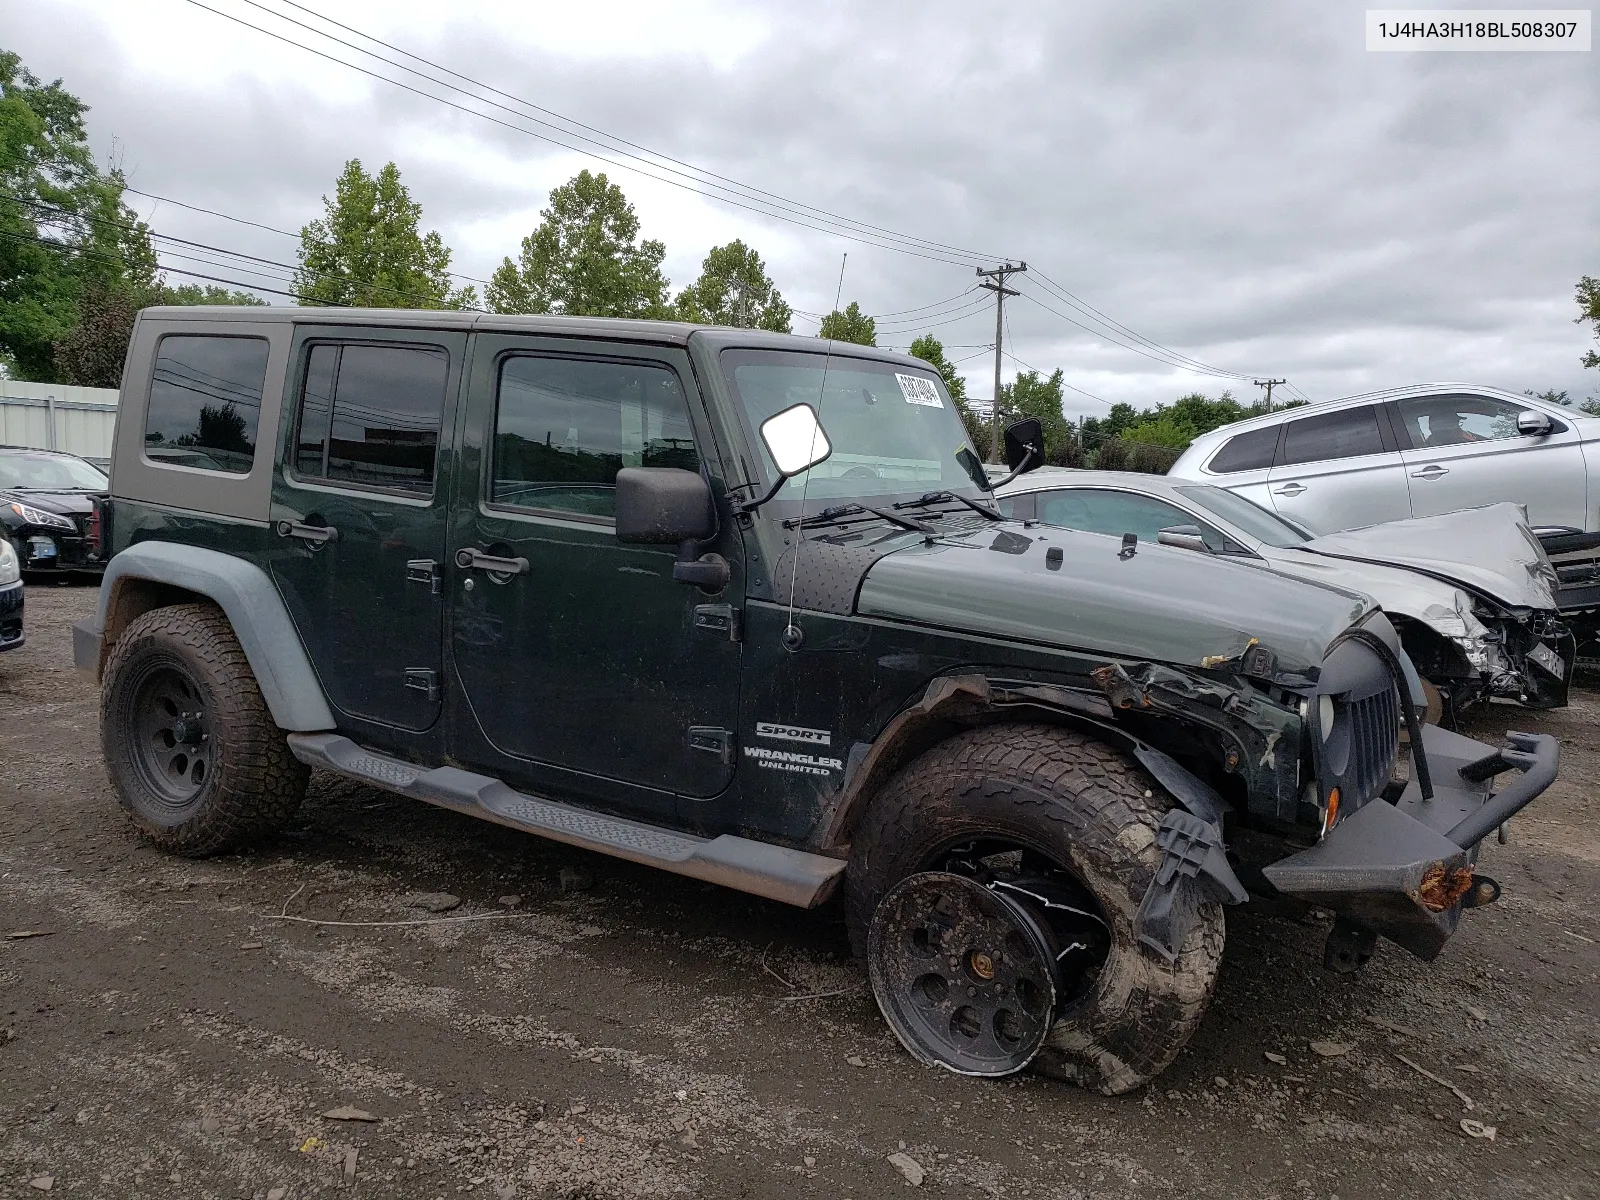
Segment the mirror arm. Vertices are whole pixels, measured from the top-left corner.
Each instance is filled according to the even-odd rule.
[[[787,481],[788,476],[780,476],[765,494],[752,500],[732,499],[731,504],[733,514],[736,518],[744,516],[755,511],[772,499]]]
[[[988,490],[992,492],[1014,480],[1029,469],[1037,454],[1036,448],[1029,444],[1021,462],[1010,473],[1000,480],[991,482]]]

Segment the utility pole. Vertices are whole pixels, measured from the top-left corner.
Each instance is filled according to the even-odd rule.
[[[1005,296],[1016,296],[1020,293],[1005,286],[1009,275],[1026,272],[1027,266],[1024,261],[1013,266],[1009,261],[1000,266],[990,269],[977,268],[976,274],[986,280],[977,286],[996,293],[996,318],[994,388],[991,418],[991,432],[990,461],[998,463],[1003,461],[1001,450],[1000,405],[1002,359],[1003,305]]]
[[[1269,413],[1272,411],[1272,390],[1275,385],[1283,385],[1287,383],[1286,379],[1270,379],[1264,380],[1253,380],[1255,386],[1266,388],[1266,408]]]

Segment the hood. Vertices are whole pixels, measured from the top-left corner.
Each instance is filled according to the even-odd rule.
[[[1134,659],[1194,667],[1239,656],[1254,638],[1276,655],[1281,670],[1314,678],[1331,641],[1375,606],[1370,597],[1176,549],[1140,542],[1131,556],[1122,557],[1120,539],[1104,535],[1010,523],[927,544],[915,544],[881,557],[868,568],[857,595],[857,613]]]
[[[1436,516],[1395,521],[1320,536],[1304,544],[1301,549],[1324,555],[1412,569],[1476,591],[1509,606],[1554,609],[1557,578],[1546,553],[1527,524],[1523,507],[1510,503],[1499,503]]]
[[[61,492],[24,489],[0,489],[0,502],[9,503],[13,501],[28,505],[41,511],[65,516],[84,515],[93,511],[93,500],[103,493]]]

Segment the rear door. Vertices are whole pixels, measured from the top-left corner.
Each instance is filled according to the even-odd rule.
[[[296,334],[289,449],[273,481],[271,572],[333,707],[350,718],[408,731],[428,730],[439,717],[443,626],[440,570],[445,549],[447,502],[438,485],[441,429],[449,429],[467,340],[461,332],[305,327]]]
[[[1525,504],[1531,525],[1556,525],[1584,529],[1586,520],[1586,472],[1579,436],[1571,424],[1552,417],[1553,432],[1538,437],[1518,433],[1517,416],[1531,408],[1500,398],[1463,392],[1412,397],[1394,402],[1391,409],[1408,475],[1412,514],[1418,518],[1501,501]]]
[[[1269,487],[1269,471],[1274,462],[1282,431],[1282,423],[1275,423],[1267,426],[1239,433],[1225,441],[1203,466],[1204,476],[1216,476],[1216,483],[1238,493],[1263,508],[1272,508]]]
[[[1322,534],[1411,516],[1405,468],[1385,415],[1377,405],[1363,405],[1287,420],[1278,462],[1268,473],[1268,490],[1273,507],[1282,515]]]
[[[537,789],[655,816],[673,814],[677,796],[710,797],[732,781],[739,692],[738,599],[743,590],[737,530],[726,528],[712,550],[729,558],[734,579],[716,598],[672,579],[675,547],[621,544],[615,537],[614,479],[621,466],[700,468],[702,446],[688,407],[696,392],[687,354],[679,348],[483,333],[477,336],[451,547],[452,658],[469,719],[482,741],[458,737],[456,754],[501,777],[526,780]],[[469,565],[477,554],[515,563],[511,570]]]

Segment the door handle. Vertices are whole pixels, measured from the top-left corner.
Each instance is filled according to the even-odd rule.
[[[274,527],[279,537],[300,539],[316,547],[338,540],[338,530],[331,526],[317,526],[291,520],[279,520]]]
[[[1291,482],[1276,490],[1275,494],[1288,497],[1292,497],[1297,496],[1308,489],[1297,483]]]
[[[530,570],[530,564],[527,558],[521,556],[512,558],[489,555],[474,548],[463,548],[456,553],[455,560],[458,567],[464,570],[481,570],[491,575],[508,576],[526,573]]]
[[[1435,464],[1431,464],[1421,470],[1412,473],[1412,477],[1427,480],[1435,480],[1449,473],[1449,469]]]

